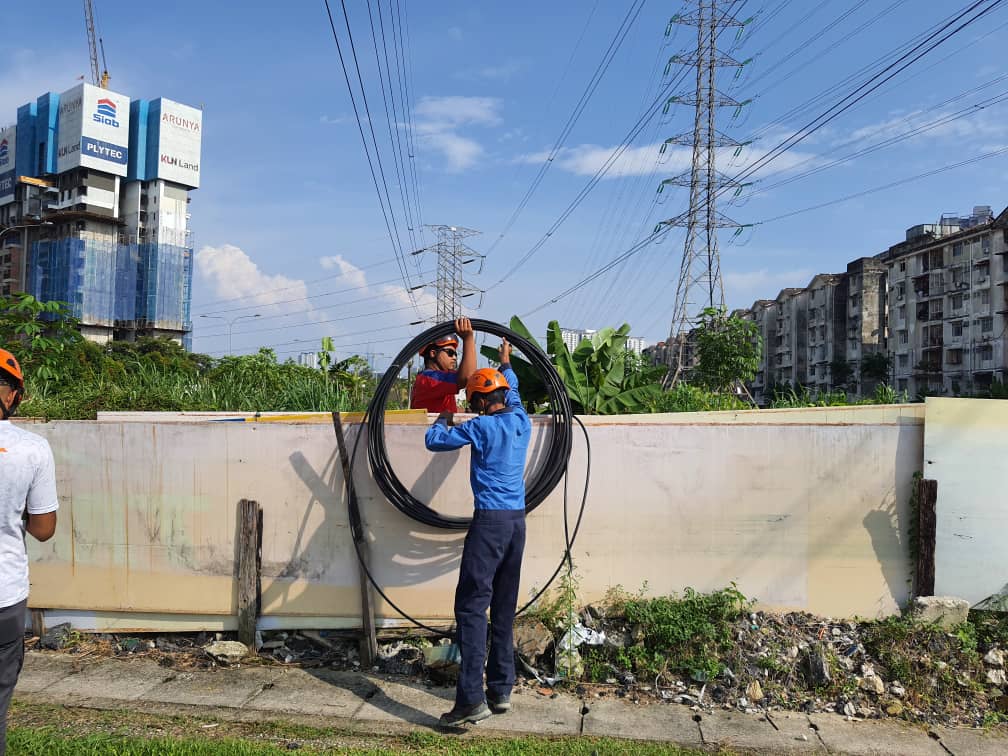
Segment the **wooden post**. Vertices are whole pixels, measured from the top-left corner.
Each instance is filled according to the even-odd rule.
[[[31,609],[31,615],[32,631],[33,635],[41,638],[45,633],[46,631],[44,619],[44,611],[40,609]]]
[[[348,495],[348,509],[351,513],[351,530],[356,548],[364,564],[369,565],[369,546],[362,529],[358,524],[355,528],[354,517],[359,517],[359,510],[354,487],[352,483],[352,470],[341,419],[340,412],[333,412],[333,420],[346,488]],[[374,663],[377,656],[377,640],[371,593],[371,586],[363,567],[359,565],[359,573],[361,600],[362,636],[360,642],[360,654],[363,668],[370,668]]]
[[[238,639],[251,649],[255,649],[255,634],[260,605],[261,534],[262,514],[257,501],[242,499],[239,503],[239,539],[237,573],[238,587]]]
[[[917,541],[916,592],[918,596],[934,596],[935,578],[936,509],[937,495],[937,480],[921,479],[918,485],[917,498],[918,502],[917,525],[918,543]]]

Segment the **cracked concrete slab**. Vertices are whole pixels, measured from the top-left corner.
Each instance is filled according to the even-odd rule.
[[[350,718],[363,704],[368,696],[377,690],[376,686],[359,674],[322,669],[310,670],[292,668],[285,670],[259,693],[245,703],[244,708],[263,711],[299,713],[327,717]]]
[[[997,731],[987,731],[958,728],[945,728],[937,727],[932,729],[939,736],[941,744],[955,756],[991,756],[1008,753],[1008,732],[1003,730]]]
[[[949,756],[936,739],[931,738],[924,730],[900,723],[888,721],[848,721],[840,715],[812,714],[808,718],[817,728],[819,735],[829,751],[857,756]]]
[[[46,690],[47,694],[66,700],[83,699],[91,698],[100,693],[103,697],[121,700],[134,700],[143,697],[148,691],[173,676],[174,672],[149,659],[120,660],[114,659],[105,659],[83,666],[78,673],[69,675],[54,683]]]
[[[787,740],[804,746],[794,750],[803,750],[808,752],[825,753],[826,749],[816,731],[811,726],[808,716],[802,713],[785,711],[775,711],[770,713],[768,717],[779,732]]]
[[[235,708],[240,708],[279,676],[283,670],[279,668],[246,668],[237,667],[177,672],[172,677],[149,690],[143,697],[148,700],[168,703]]]
[[[15,689],[15,694],[35,693],[46,689],[58,681],[68,676],[79,672],[82,667],[80,661],[68,656],[30,651],[26,651],[24,659],[24,664]]]
[[[766,750],[775,753],[787,751],[809,753],[825,751],[815,732],[804,717],[804,731],[793,734],[784,728],[778,729],[763,714],[753,715],[738,711],[727,711],[722,709],[702,713],[699,725],[704,744],[727,748],[746,748]]]
[[[529,689],[518,688],[513,691],[511,699],[512,707],[509,712],[495,716],[479,724],[481,729],[509,732],[526,732],[547,735],[577,735],[581,732],[582,708],[582,701],[568,696],[553,698],[542,696]]]
[[[623,701],[598,699],[586,702],[588,710],[583,719],[583,734],[587,735],[658,741],[670,741],[685,746],[702,746],[699,727],[693,717],[693,712],[683,706],[672,704],[634,705]]]

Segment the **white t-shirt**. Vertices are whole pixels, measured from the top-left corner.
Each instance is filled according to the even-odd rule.
[[[11,606],[27,598],[29,593],[28,560],[25,545],[25,530],[22,516],[26,508],[29,514],[42,514],[57,511],[58,505],[53,455],[48,441],[42,437],[14,425],[9,421],[0,421],[0,608]]]

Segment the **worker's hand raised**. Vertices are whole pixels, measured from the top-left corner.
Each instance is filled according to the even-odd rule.
[[[502,338],[501,344],[499,348],[499,360],[501,364],[509,364],[510,362],[512,347],[506,338]]]
[[[470,339],[474,337],[474,330],[469,319],[470,318],[463,317],[455,320],[455,331],[459,337],[465,340]]]

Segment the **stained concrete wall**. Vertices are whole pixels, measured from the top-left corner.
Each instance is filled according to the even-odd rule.
[[[574,556],[583,599],[597,599],[615,585],[656,595],[693,588],[710,591],[736,581],[741,591],[770,607],[800,609],[835,616],[890,614],[906,601],[909,581],[908,505],[912,475],[922,467],[923,407],[902,406],[585,418],[592,447],[590,489]],[[90,422],[52,422],[31,426],[50,440],[56,457],[61,506],[57,536],[46,544],[31,543],[32,607],[47,609],[49,622],[69,619],[82,628],[155,629],[233,628],[236,603],[234,568],[238,500],[251,497],[263,505],[263,627],[359,627],[358,569],[350,539],[341,472],[332,429],[325,416],[294,422],[160,422],[133,414]],[[363,444],[355,475],[371,545],[374,573],[396,603],[417,617],[449,619],[463,534],[426,528],[398,513],[369,478]],[[424,419],[402,418],[386,432],[391,462],[406,486],[441,512],[465,515],[471,507],[467,452],[432,455],[423,448]],[[556,568],[563,550],[562,485],[529,517],[521,596],[529,596]],[[576,436],[570,472],[571,524],[586,474],[585,440]],[[529,461],[539,463],[549,425],[537,421]],[[397,615],[379,599],[379,615],[393,625]]]
[[[1004,547],[1008,530],[1008,501],[1005,494],[1005,461],[1008,457],[1008,401],[997,400],[928,398],[926,402],[927,424],[925,439],[924,477],[937,480],[935,564],[935,594],[963,597],[975,606],[992,597],[1008,598],[1008,550]]]

